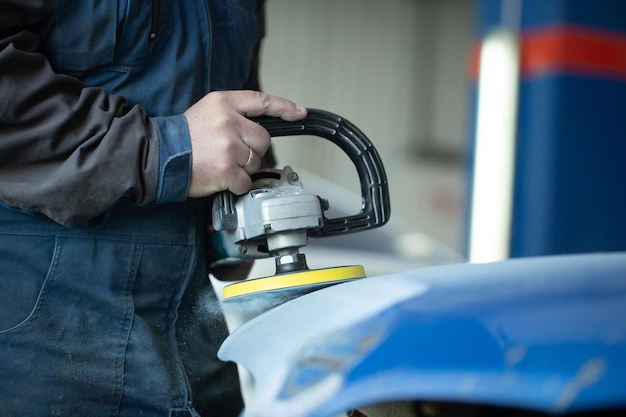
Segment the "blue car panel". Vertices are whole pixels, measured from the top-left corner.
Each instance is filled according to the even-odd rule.
[[[421,269],[344,283],[307,294],[271,309],[246,323],[226,340],[219,353],[221,359],[236,361],[251,371],[256,382],[254,395],[246,407],[245,416],[331,416],[367,405],[396,401],[439,401],[507,407],[551,413],[566,413],[626,408],[626,253],[607,253],[526,258],[488,264],[462,264]]]

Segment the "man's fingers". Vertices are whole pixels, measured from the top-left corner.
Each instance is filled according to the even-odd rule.
[[[261,158],[256,152],[249,148],[249,153],[246,161],[241,166],[249,175],[259,170],[261,163]]]
[[[250,177],[247,172],[243,169],[239,169],[231,178],[227,185],[227,189],[233,193],[237,195],[241,195],[249,191],[252,185],[252,181]]]
[[[267,130],[258,124],[249,120],[245,120],[242,124],[242,128],[240,133],[241,139],[244,143],[260,156],[263,156],[269,147],[271,139],[270,135]]]
[[[184,114],[187,119],[193,154],[191,178],[188,195],[192,197],[201,197],[227,189],[236,194],[242,194],[248,191],[251,185],[250,175],[261,167],[261,159],[270,146],[270,135],[262,126],[248,118],[266,115],[281,118],[288,121],[296,121],[306,117],[307,112],[304,107],[286,99],[258,92],[241,90],[214,92],[208,94],[187,110]]]
[[[307,114],[305,106],[297,104],[290,100],[275,96],[255,91],[249,91],[244,90],[240,91],[229,91],[232,107],[241,114],[247,117],[254,117],[264,115],[283,118],[284,120],[293,121],[303,119]]]

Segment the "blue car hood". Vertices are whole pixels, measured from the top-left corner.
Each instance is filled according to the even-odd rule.
[[[613,253],[525,258],[489,264],[464,264],[426,268],[354,281],[315,291],[262,313],[233,332],[222,345],[218,355],[222,360],[238,362],[252,373],[255,382],[254,395],[247,403],[244,416],[305,416],[326,417],[367,405],[396,401],[431,400],[493,405],[556,413],[596,410],[626,406],[626,253]]]

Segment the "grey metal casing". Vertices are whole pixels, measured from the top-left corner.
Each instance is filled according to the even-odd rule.
[[[287,248],[298,248],[306,245],[308,241],[307,231],[317,229],[323,226],[324,217],[319,197],[303,188],[298,175],[287,165],[283,170],[271,169],[264,170],[258,179],[253,182],[252,188],[248,193],[234,198],[234,206],[231,213],[224,215],[224,207],[213,208],[213,222],[215,230],[219,233],[222,247],[228,257],[255,259],[271,256],[276,251]]]

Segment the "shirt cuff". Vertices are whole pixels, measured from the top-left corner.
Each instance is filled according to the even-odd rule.
[[[191,173],[192,154],[191,149],[191,141],[186,119],[183,114],[174,116],[150,118],[157,133],[159,141],[159,174],[156,203],[160,204],[186,201]]]

